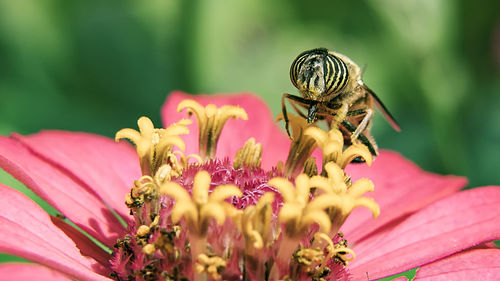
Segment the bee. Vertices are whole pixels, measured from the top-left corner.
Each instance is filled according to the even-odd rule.
[[[370,129],[374,112],[375,104],[381,112],[396,131],[401,130],[394,118],[373,91],[365,85],[361,78],[362,74],[361,68],[345,55],[330,51],[325,48],[318,48],[302,52],[293,62],[290,69],[290,80],[302,96],[297,96],[285,93],[282,97],[282,112],[286,130],[290,138],[289,123],[285,101],[288,100],[295,112],[307,120],[308,125],[320,120],[325,120],[330,127],[338,126],[344,137],[344,144],[349,145],[358,140],[367,146],[372,155],[377,156],[378,147],[370,133]]]

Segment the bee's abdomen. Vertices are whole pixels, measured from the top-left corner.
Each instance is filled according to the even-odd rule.
[[[347,66],[343,60],[331,53],[329,53],[327,49],[321,48],[303,52],[293,62],[290,69],[290,77],[293,85],[301,91],[311,92],[317,95],[324,96],[330,96],[341,91],[347,84],[349,77]]]

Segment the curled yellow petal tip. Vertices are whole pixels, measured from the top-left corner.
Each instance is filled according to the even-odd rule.
[[[189,115],[194,114],[197,118],[199,129],[199,155],[205,160],[215,157],[217,143],[223,128],[229,118],[248,120],[248,117],[244,109],[238,106],[230,106],[228,105],[217,108],[214,104],[210,104],[204,107],[194,100],[188,99],[180,102],[177,108],[178,113],[186,109]]]
[[[179,135],[189,133],[189,129],[185,126],[191,121],[182,120],[177,123],[175,123],[164,129],[159,128],[155,128],[151,120],[147,117],[142,116],[137,120],[139,130],[135,130],[127,128],[118,131],[115,136],[115,141],[118,141],[122,139],[128,139],[136,146],[136,150],[140,160],[141,168],[143,175],[147,175],[154,176],[160,167],[167,164],[169,155],[172,155],[173,146],[175,146],[182,150],[185,150],[185,144],[183,140]]]

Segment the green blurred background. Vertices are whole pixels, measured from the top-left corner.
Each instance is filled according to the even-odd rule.
[[[267,101],[275,114],[279,113],[281,93],[297,93],[288,76],[290,62],[303,50],[322,46],[346,54],[361,66],[367,66],[363,80],[376,92],[400,123],[403,132],[397,134],[378,114],[373,131],[380,147],[397,150],[429,171],[468,176],[471,186],[499,184],[498,167],[500,156],[500,7],[499,1],[433,0],[294,1],[284,0],[198,1],[194,0],[116,1],[48,1],[0,0],[0,134],[5,135],[15,132],[30,134],[43,129],[57,129],[92,132],[110,136],[123,127],[134,127],[139,116],[148,114],[156,124],[160,124],[160,107],[170,91],[178,89],[191,93],[220,93],[250,91],[258,94]]]

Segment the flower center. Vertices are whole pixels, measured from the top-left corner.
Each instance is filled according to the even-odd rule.
[[[373,189],[372,182],[364,178],[353,183],[343,169],[353,159],[361,157],[370,165],[372,156],[364,145],[355,144],[344,150],[343,137],[336,129],[326,132],[316,127],[307,125],[301,117],[290,117],[293,137],[286,164],[276,163],[276,168],[266,171],[260,168],[262,146],[251,137],[236,154],[234,160],[215,158],[217,142],[223,126],[229,118],[249,119],[242,108],[230,106],[216,108],[213,104],[203,107],[191,99],[179,103],[178,110],[188,109],[188,114],[195,114],[199,125],[199,155],[184,156],[185,145],[180,135],[187,134],[190,120],[184,119],[164,129],[156,129],[148,118],[142,117],[138,120],[139,130],[123,129],[117,133],[116,140],[127,138],[136,145],[143,176],[135,181],[126,197],[126,202],[135,220],[129,227],[129,233],[117,241],[111,262],[114,276],[120,280],[340,280],[348,277],[346,266],[356,256],[338,230],[354,208],[360,206],[368,207],[376,218],[380,212],[375,200],[362,196]],[[310,156],[315,146],[323,150],[322,172],[318,175],[315,161]]]

